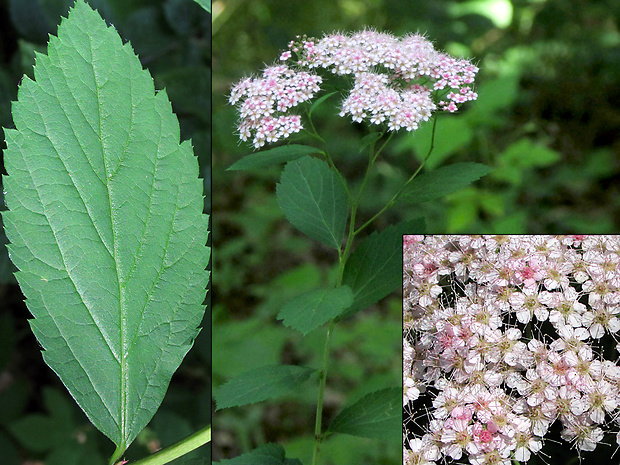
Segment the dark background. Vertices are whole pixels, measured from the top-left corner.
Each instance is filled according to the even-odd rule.
[[[0,235],[0,464],[5,465],[27,464],[66,465],[104,465],[114,450],[114,445],[91,425],[56,376],[43,362],[38,344],[26,322],[30,315],[14,278],[4,245],[6,238],[3,231]],[[195,153],[199,158],[201,175],[205,180],[205,210],[210,211],[210,177],[211,115],[210,94],[211,16],[192,0],[89,0],[109,24],[113,24],[125,41],[129,40],[144,66],[154,77],[156,89],[166,88],[174,110],[180,120],[181,140],[192,139]],[[211,357],[210,320],[208,312],[202,324],[203,329],[186,359],[173,378],[162,406],[150,424],[127,451],[126,458],[135,460],[146,456],[156,447],[168,445],[211,423]],[[55,34],[61,17],[66,15],[72,0],[0,0],[0,126],[14,128],[10,112],[10,102],[17,99],[17,86],[23,75],[33,76],[34,51],[45,53],[48,34]],[[204,464],[210,456],[210,444],[173,463]]]

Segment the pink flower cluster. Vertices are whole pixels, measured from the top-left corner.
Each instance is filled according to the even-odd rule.
[[[476,99],[477,95],[471,88],[478,68],[467,60],[457,59],[435,50],[431,42],[419,34],[411,34],[401,38],[369,29],[352,34],[330,34],[317,42],[306,40],[289,44],[289,48],[300,55],[299,66],[330,69],[336,75],[354,75],[354,88],[342,107],[341,116],[349,114],[358,122],[365,119],[374,124],[380,124],[388,120],[390,131],[404,128],[409,131],[417,129],[419,122],[428,120],[431,114],[437,107],[432,97],[432,92],[447,89],[445,99],[438,102],[441,110],[455,112],[459,104]],[[287,61],[292,56],[289,51],[281,55],[281,60]]]
[[[417,129],[420,123],[429,119],[435,110],[455,112],[460,104],[478,98],[472,87],[478,68],[467,60],[455,58],[435,50],[432,43],[419,34],[411,34],[402,39],[372,30],[366,30],[356,33],[327,35],[319,41],[301,38],[289,44],[289,49],[280,55],[281,62],[295,62],[289,66],[273,66],[265,70],[261,78],[246,78],[233,87],[229,99],[231,104],[239,104],[240,121],[237,127],[242,141],[252,138],[255,148],[287,137],[302,128],[299,116],[286,114],[288,110],[313,97],[323,80],[313,72],[319,69],[329,69],[336,75],[353,75],[353,87],[342,103],[340,116],[350,115],[354,121],[386,126],[391,131],[402,129],[409,131]]]
[[[618,427],[620,395],[620,366],[601,355],[618,351],[616,335],[620,328],[620,236],[404,236],[404,386],[403,406],[406,415],[403,460],[406,465],[428,464],[447,459],[458,460],[465,456],[472,465],[510,465],[511,461],[527,462],[533,453],[539,452],[552,424],[560,422],[562,439],[571,442],[580,452],[594,450],[606,432]],[[415,406],[426,397],[433,405],[422,433],[416,435],[410,427],[420,415]]]
[[[297,115],[289,115],[285,113],[290,109],[312,98],[320,89],[322,77],[303,71],[295,71],[284,65],[270,67],[264,70],[261,78],[246,78],[234,86],[229,97],[229,101],[232,105],[239,103],[240,122],[238,128],[240,139],[245,141],[252,136],[254,148],[259,148],[268,143],[275,142],[301,130],[301,118]]]

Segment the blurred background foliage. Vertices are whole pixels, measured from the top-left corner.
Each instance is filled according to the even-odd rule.
[[[43,362],[38,344],[26,322],[30,315],[23,301],[23,297],[12,274],[13,268],[8,259],[4,232],[0,229],[0,464],[93,465],[106,464],[115,447],[92,426],[56,376]],[[109,23],[115,26],[125,41],[129,40],[144,66],[153,76],[156,89],[166,89],[180,122],[181,140],[192,139],[195,153],[199,158],[201,174],[205,181],[205,193],[210,193],[211,123],[211,16],[192,0],[87,0]],[[206,316],[194,347],[174,377],[162,406],[152,421],[128,450],[126,457],[135,460],[147,455],[156,449],[173,443],[211,423],[211,360],[210,317]],[[9,107],[17,97],[17,86],[24,74],[33,77],[34,52],[45,53],[49,33],[55,35],[61,16],[65,17],[74,0],[0,0],[0,123],[1,127],[14,128]],[[207,445],[173,463],[198,465],[208,462],[211,448]],[[210,197],[205,198],[205,210],[210,212]],[[4,202],[0,200],[0,209],[4,209]]]
[[[230,172],[225,169],[253,148],[239,143],[235,133],[236,112],[226,101],[232,84],[274,62],[290,40],[299,35],[321,37],[325,32],[359,30],[367,26],[401,35],[421,31],[449,54],[471,58],[481,69],[476,82],[479,100],[465,104],[459,113],[439,118],[435,147],[426,169],[456,162],[473,161],[491,166],[495,171],[472,186],[434,202],[393,210],[378,221],[377,228],[423,215],[429,233],[613,233],[620,230],[620,52],[620,3],[616,0],[513,0],[407,0],[318,0],[307,2],[284,0],[217,0],[213,2],[213,132],[214,294],[213,377],[216,386],[232,375],[257,366],[273,363],[301,363],[315,366],[324,330],[318,330],[302,340],[274,320],[283,303],[303,290],[328,283],[335,254],[305,238],[288,224],[277,207],[274,192],[281,168],[275,167],[255,172]],[[400,382],[401,327],[401,300],[397,294],[336,329],[335,359],[329,376],[330,396],[326,424],[352,390]],[[284,402],[273,402],[217,412],[214,418],[214,459],[232,457],[267,441],[285,443],[289,455],[306,461],[314,409],[314,385],[305,392],[294,393]],[[411,134],[399,134],[381,157],[375,177],[371,180],[359,224],[377,210],[418,166],[430,143],[430,124]],[[339,167],[348,179],[359,180],[367,162],[357,151],[362,128],[336,116],[336,108],[325,104],[315,119]],[[326,443],[324,460],[328,464],[397,464],[402,460],[388,445],[346,437]],[[556,462],[563,465],[578,459],[573,449]]]

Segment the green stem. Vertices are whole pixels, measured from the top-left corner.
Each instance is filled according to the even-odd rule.
[[[334,319],[331,319],[329,323],[323,354],[322,367],[319,376],[319,389],[317,399],[317,404],[315,426],[315,438],[313,452],[312,465],[317,465],[321,442],[323,438],[322,431],[322,412],[326,383],[330,347],[331,339],[335,325]]]
[[[335,319],[330,319],[324,349],[321,369],[319,373],[319,388],[317,398],[316,418],[315,423],[315,438],[313,452],[312,465],[318,465],[318,459],[321,445],[323,438],[322,427],[322,412],[325,392],[329,358],[330,346],[335,326]],[[350,253],[354,238],[355,223],[357,210],[362,193],[367,183],[371,170],[378,155],[383,149],[392,135],[375,153],[375,143],[371,144],[369,152],[369,160],[365,175],[360,188],[354,200],[349,196],[351,204],[351,209],[348,232],[345,246],[343,251],[339,248],[339,270],[336,285],[336,287],[340,286],[342,282],[345,266]],[[342,177],[332,162],[331,164],[335,171]]]
[[[174,444],[163,449],[150,456],[146,457],[135,462],[131,462],[131,465],[164,465],[206,444],[211,441],[211,425],[204,428]]]
[[[356,235],[364,229],[379,217],[379,216],[392,207],[401,193],[406,187],[419,173],[425,165],[432,152],[434,148],[435,133],[437,118],[433,117],[433,123],[431,143],[429,150],[423,161],[418,168],[413,174],[403,185],[383,208],[359,228],[352,233]]]
[[[309,111],[306,111],[307,119],[311,130],[306,129],[305,133],[319,140],[323,148],[322,153],[325,157],[328,164],[335,172],[338,175],[340,182],[344,188],[347,194],[347,196],[350,200],[350,193],[346,181],[340,172],[337,168],[328,150],[326,141],[319,135],[313,123],[311,115]]]
[[[127,448],[126,444],[122,444],[118,446],[117,447],[115,451],[109,460],[109,465],[113,465],[117,463],[120,459]]]
[[[355,230],[356,215],[360,200],[369,179],[372,168],[378,156],[390,140],[393,135],[393,132],[381,147],[375,152],[375,141],[370,145],[369,152],[369,158],[365,174],[355,199],[353,199],[349,196],[351,203],[351,211],[347,239],[344,251],[340,265],[340,271],[337,286],[341,283],[344,270],[344,266],[349,255],[353,240],[357,233]]]
[[[381,214],[392,206],[401,192],[421,170],[429,157],[434,147],[434,141],[436,122],[436,117],[433,122],[431,146],[428,153],[422,163],[416,171],[380,212],[375,215],[361,227],[355,230],[356,215],[360,200],[369,178],[373,166],[377,158],[392,138],[392,132],[385,142],[375,152],[375,141],[370,145],[368,165],[360,187],[354,200],[351,196],[343,177],[334,164],[328,152],[323,139],[326,157],[329,164],[338,174],[344,185],[351,203],[351,208],[348,232],[344,250],[339,249],[339,270],[336,287],[341,286],[345,266],[350,253],[354,238],[357,234],[376,219]],[[322,361],[322,365],[319,375],[319,385],[315,421],[315,438],[313,450],[312,465],[318,465],[318,458],[323,437],[322,428],[322,412],[326,385],[331,339],[333,335],[336,320],[330,319],[328,327]],[[310,117],[310,126],[319,139]]]

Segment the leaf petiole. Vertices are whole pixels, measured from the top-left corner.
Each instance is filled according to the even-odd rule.
[[[211,425],[204,428],[174,444],[163,449],[150,456],[146,457],[135,462],[131,462],[130,465],[164,465],[206,444],[211,441]]]

